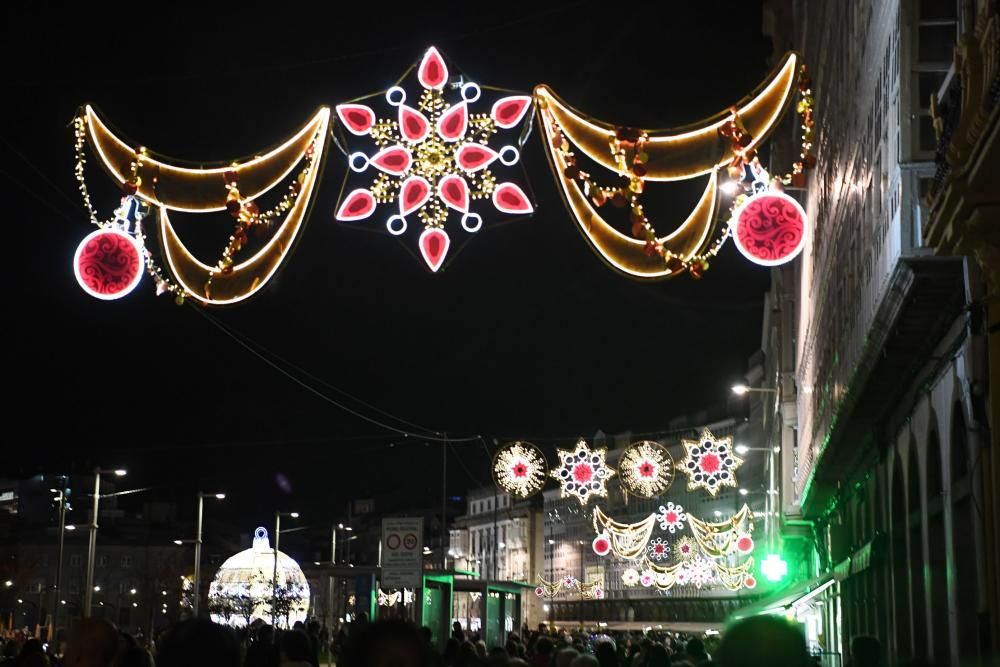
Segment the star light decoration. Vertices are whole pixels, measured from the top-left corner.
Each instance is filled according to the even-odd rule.
[[[688,491],[704,488],[711,496],[715,496],[721,487],[728,486],[733,487],[737,485],[735,471],[744,461],[733,452],[731,436],[716,438],[708,429],[704,429],[700,440],[681,440],[687,454],[681,465],[681,469],[688,477]]]
[[[548,471],[545,459],[541,452],[531,443],[519,441],[504,445],[494,457],[493,468],[494,481],[504,492],[521,499],[528,498],[541,490],[544,486]]]
[[[483,91],[475,82],[450,77],[447,63],[435,47],[427,49],[418,67],[419,98],[407,104],[407,91],[397,84],[384,93],[387,103],[397,108],[396,119],[378,119],[372,107],[354,102],[335,107],[339,120],[351,135],[371,137],[377,150],[373,155],[357,151],[348,156],[350,170],[360,173],[373,168],[377,174],[369,186],[343,194],[335,216],[341,222],[356,222],[372,216],[379,204],[394,204],[396,209],[384,222],[389,232],[397,236],[405,234],[414,216],[424,228],[416,243],[427,266],[435,273],[442,267],[453,239],[445,229],[451,211],[459,213],[462,229],[469,234],[480,231],[484,219],[471,205],[480,200],[491,200],[494,208],[503,214],[522,215],[533,213],[533,205],[521,187],[511,181],[499,182],[493,171],[500,165],[510,167],[520,162],[516,128],[532,108],[531,95],[513,95],[496,100],[488,113],[472,113],[471,106],[479,100]],[[489,142],[500,130],[512,130],[508,142],[497,150]],[[451,92],[458,89],[458,98]]]
[[[650,541],[646,548],[647,555],[650,560],[658,562],[668,559],[671,549],[670,544],[661,538],[657,538]]]
[[[687,519],[687,515],[681,505],[676,505],[672,502],[667,502],[666,505],[660,506],[659,512],[656,516],[662,530],[666,530],[673,534],[683,528],[684,523]]]
[[[676,541],[674,547],[674,551],[678,558],[682,560],[688,560],[695,557],[698,552],[697,544],[691,537],[685,536]]]
[[[607,497],[606,483],[616,472],[608,467],[606,461],[606,448],[590,449],[585,441],[581,439],[573,450],[556,449],[561,467],[551,471],[550,475],[561,483],[561,497],[576,497],[582,505],[586,505],[592,496]]]
[[[651,498],[664,494],[673,482],[673,459],[665,448],[653,441],[641,441],[630,446],[623,454],[619,461],[618,472],[623,486],[633,495],[644,498]]]

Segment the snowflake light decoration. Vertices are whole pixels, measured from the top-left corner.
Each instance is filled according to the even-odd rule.
[[[370,137],[378,150],[372,155],[357,151],[348,156],[350,171],[361,173],[373,167],[377,174],[369,185],[343,194],[336,213],[337,221],[356,222],[372,216],[380,204],[394,204],[398,209],[385,220],[387,230],[396,237],[405,234],[414,215],[423,227],[416,244],[427,266],[435,273],[442,267],[453,240],[444,227],[452,211],[459,213],[462,229],[469,234],[480,231],[484,216],[473,210],[473,203],[491,199],[493,207],[502,214],[521,215],[533,213],[533,205],[521,187],[511,181],[499,182],[494,172],[500,165],[510,167],[520,162],[516,128],[532,108],[532,96],[516,95],[496,99],[488,113],[472,113],[471,108],[484,93],[476,83],[451,76],[444,58],[433,46],[426,51],[416,71],[420,97],[408,106],[406,90],[398,84],[385,92],[385,101],[396,110],[396,118],[378,119],[373,108],[356,102],[336,106],[337,117],[350,135]],[[489,142],[499,131],[511,130],[508,142],[497,150]],[[451,91],[458,89],[459,99]]]
[[[577,579],[571,575],[568,575],[563,578],[562,583],[564,588],[571,589],[575,587],[577,583]]]
[[[645,498],[652,498],[667,492],[673,480],[673,459],[665,448],[652,441],[641,441],[630,446],[623,454],[619,461],[618,470],[623,486],[634,495]]]
[[[627,568],[623,571],[622,578],[623,584],[628,587],[635,586],[640,581],[640,576],[637,570],[633,568]]]
[[[647,545],[646,549],[648,558],[654,562],[658,562],[668,559],[671,549],[670,545],[661,538],[655,538]]]
[[[715,576],[713,563],[709,560],[700,556],[685,563],[682,568],[687,574],[687,581],[699,588],[712,582]]]
[[[667,502],[665,506],[660,506],[657,518],[660,524],[660,529],[669,531],[673,535],[677,530],[682,529],[687,517],[686,513],[681,505],[676,505],[672,502]]]
[[[543,489],[548,470],[544,455],[531,443],[518,441],[505,445],[497,452],[493,462],[493,477],[497,486],[510,495],[523,499],[531,496]]]
[[[694,558],[698,552],[697,542],[688,536],[684,536],[677,541],[674,546],[674,551],[678,558],[682,560],[688,560]]]
[[[616,473],[607,466],[606,459],[607,448],[590,449],[584,440],[579,440],[574,450],[556,449],[561,466],[549,474],[561,483],[561,497],[576,497],[582,505],[586,505],[591,496],[607,497],[606,482]]]
[[[735,471],[744,461],[732,451],[732,437],[717,438],[706,428],[699,440],[681,440],[687,454],[680,468],[689,478],[688,491],[703,488],[714,497],[722,486],[737,486]]]

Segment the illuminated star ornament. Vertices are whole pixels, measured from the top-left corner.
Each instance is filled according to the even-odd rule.
[[[673,534],[678,530],[682,529],[685,521],[687,521],[687,516],[682,505],[676,505],[672,502],[669,502],[659,508],[659,512],[656,516],[662,530],[666,530]]]
[[[710,495],[715,496],[721,487],[728,486],[733,487],[737,485],[735,471],[744,461],[732,451],[732,437],[717,438],[706,428],[699,440],[681,440],[687,454],[681,465],[681,469],[688,477],[688,491],[704,488]]]
[[[646,549],[648,558],[653,561],[659,562],[667,559],[671,550],[670,545],[661,538],[657,538],[649,542]]]
[[[615,473],[606,464],[606,448],[590,449],[584,440],[580,440],[573,451],[558,449],[557,453],[561,467],[550,472],[550,475],[561,483],[561,497],[576,497],[585,506],[591,497],[607,497],[606,483]]]
[[[528,498],[543,488],[548,473],[546,461],[538,448],[530,443],[519,441],[504,445],[496,454],[493,464],[493,472],[494,480],[498,487],[507,493],[518,498]]]
[[[388,232],[415,245],[431,272],[440,271],[454,243],[481,230],[486,214],[497,211],[507,217],[533,214],[534,206],[526,193],[509,172],[520,162],[520,149],[524,139],[520,126],[534,106],[531,95],[496,95],[493,88],[485,91],[477,84],[451,72],[442,54],[433,46],[426,51],[414,73],[410,71],[384,93],[384,100],[392,109],[389,118],[379,118],[374,108],[363,102],[378,101],[382,93],[336,106],[343,144],[355,137],[367,137],[369,149],[348,154],[348,171],[335,218],[344,223],[357,223],[379,213]],[[351,187],[352,173],[365,180],[359,187]],[[463,232],[458,233],[447,223],[456,218]],[[492,104],[481,98],[489,93]]]
[[[673,459],[665,448],[652,441],[643,441],[631,445],[623,454],[619,461],[618,472],[623,486],[633,495],[644,498],[652,498],[663,494],[668,490],[673,480]]]

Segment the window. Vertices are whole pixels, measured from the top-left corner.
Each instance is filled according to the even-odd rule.
[[[69,563],[71,567],[81,567],[81,556],[78,554],[74,554],[70,556]]]
[[[97,567],[107,567],[110,558],[106,555],[102,555],[97,558]]]
[[[911,86],[916,97],[913,108],[916,119],[915,137],[917,151],[927,153],[936,150],[937,141],[930,112],[930,98],[938,92],[953,61],[953,51],[958,38],[957,7],[956,0],[920,0],[916,37],[916,61]]]
[[[123,555],[120,560],[120,567],[124,569],[131,568],[132,564],[132,559],[130,555]]]

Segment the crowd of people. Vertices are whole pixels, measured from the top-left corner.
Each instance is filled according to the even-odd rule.
[[[809,654],[801,630],[779,617],[765,616],[746,619],[727,629],[721,637],[702,638],[670,633],[602,634],[538,631],[509,635],[504,646],[488,646],[479,635],[465,632],[456,622],[442,652],[437,649],[430,629],[402,621],[358,622],[328,640],[318,623],[275,632],[271,626],[259,625],[241,635],[229,627],[201,619],[187,619],[168,628],[153,641],[143,642],[100,619],[83,619],[75,625],[66,643],[57,649],[33,638],[12,638],[0,646],[3,667],[318,667],[329,643],[337,667],[706,667],[817,667],[817,659]],[[873,637],[854,641],[848,667],[882,667],[881,647]]]

